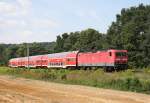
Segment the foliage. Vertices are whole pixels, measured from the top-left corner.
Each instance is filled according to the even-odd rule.
[[[92,51],[93,49],[93,51],[102,49],[104,44],[104,38],[103,40],[104,35],[93,29],[90,29],[89,27],[89,29],[81,31],[82,32],[71,32],[70,34],[66,33],[62,34],[62,36],[57,36],[55,51],[58,52],[73,50],[88,51]]]
[[[142,4],[141,4],[137,7],[132,7],[128,9],[123,9],[121,10],[121,14],[118,14],[116,17],[116,21],[112,23],[112,24],[108,30],[107,35],[107,39],[110,48],[123,49],[127,49],[129,53],[128,52],[129,58],[129,64],[130,66],[139,67],[145,67],[149,66],[150,58],[150,6],[145,6]]]

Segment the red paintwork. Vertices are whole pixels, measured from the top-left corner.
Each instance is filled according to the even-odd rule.
[[[75,51],[73,52],[64,52],[60,53],[50,54],[48,55],[49,59],[49,63],[48,67],[60,67],[64,68],[74,66],[76,66],[76,62],[77,54],[79,52]]]
[[[90,52],[86,53],[79,53],[78,58],[78,64],[83,65],[90,64],[94,64],[107,63],[105,62],[110,63],[113,61],[109,60],[111,59],[107,57],[108,53],[109,52],[103,51],[101,52],[99,51],[95,53]]]
[[[127,64],[128,57],[126,56],[116,56],[116,53],[119,52],[127,53],[127,50],[115,50],[111,49],[113,50],[102,51],[98,51],[94,53],[92,52],[80,52],[76,51],[70,52],[66,52],[50,54],[43,55],[31,56],[29,58],[29,62],[27,57],[16,58],[9,60],[9,66],[12,67],[28,67],[28,63],[29,63],[29,67],[60,67],[64,68],[68,67],[85,66],[115,66],[117,64]],[[110,57],[110,53],[111,51],[111,55]]]
[[[77,56],[78,52],[73,52],[75,53],[70,53],[66,56],[65,61],[66,66],[76,66],[77,62]]]
[[[122,63],[126,64],[127,62],[127,57],[128,56],[124,57],[119,58],[121,57],[116,57],[116,52],[123,52],[127,53],[127,51],[125,50],[109,50],[105,51],[100,51],[93,53],[92,52],[80,53],[78,55],[78,65],[81,66],[115,66],[116,61],[118,58],[120,62],[117,62],[121,64]],[[111,52],[111,57],[110,55]]]

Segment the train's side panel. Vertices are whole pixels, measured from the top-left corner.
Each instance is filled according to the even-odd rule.
[[[74,53],[70,53],[66,56],[65,61],[66,68],[67,67],[75,67],[77,63],[77,53],[79,52],[72,52]]]
[[[114,66],[113,60],[114,61],[113,53],[110,55],[112,56],[110,56],[108,51],[99,51],[95,53],[90,52],[84,53],[79,53],[78,56],[78,66]]]
[[[9,60],[9,66],[12,67],[17,67],[18,65],[18,61],[17,63],[18,59],[16,58]]]
[[[38,56],[33,56],[29,57],[29,67],[48,67],[48,55],[36,55]]]
[[[106,56],[105,62],[106,62],[105,66],[109,67],[110,66],[115,66],[115,52],[112,50],[108,50],[106,53],[105,58]]]
[[[39,56],[31,56],[28,58],[27,56],[26,61],[26,67],[29,67],[27,66],[32,67],[36,67],[37,66],[36,61],[38,57]]]
[[[27,63],[27,57],[23,57],[21,63],[22,61],[21,65],[22,63],[22,67],[26,67]]]
[[[48,54],[48,65],[49,69],[51,67],[62,67],[62,69],[65,65],[65,59],[64,59],[69,52],[64,52],[60,53]]]
[[[49,64],[48,60],[49,62],[48,55],[42,55],[41,60],[42,61],[41,66],[44,67],[48,67],[48,62]]]
[[[42,59],[41,61],[42,57],[41,55],[37,55],[39,56],[35,56],[31,57],[33,62],[34,62],[35,67],[41,67],[42,65]]]
[[[49,58],[48,66],[49,68],[52,67],[63,67],[63,58]]]
[[[60,67],[65,68],[69,67],[76,66],[76,63],[77,51],[72,51],[74,52],[65,52],[52,54],[48,54],[49,61],[48,66],[49,67]]]

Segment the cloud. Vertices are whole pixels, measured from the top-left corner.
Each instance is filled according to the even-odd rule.
[[[61,25],[57,22],[51,19],[33,19],[35,20],[31,21],[31,26],[35,28],[54,28],[59,26]]]
[[[26,8],[30,7],[31,3],[31,0],[17,0],[17,1],[22,7]]]
[[[0,29],[9,29],[7,30],[12,29],[42,29],[40,30],[45,29],[49,29],[56,28],[60,26],[60,22],[59,24],[58,22],[51,19],[44,19],[32,18],[32,19],[28,21],[21,19],[23,20],[11,19],[4,19],[4,18],[2,19],[1,17],[0,22]]]
[[[0,14],[4,14],[8,15],[9,14],[14,15],[16,13],[17,9],[17,8],[13,3],[3,2],[1,0],[0,5]]]
[[[28,14],[28,12],[29,12],[31,8],[31,3],[32,5],[31,0],[17,0],[18,3],[20,8],[21,8],[21,12],[20,13],[24,15]]]
[[[51,41],[57,38],[52,34],[57,34],[53,32],[55,28],[56,30],[60,25],[60,23],[55,20],[48,17],[46,17],[40,18],[36,16],[30,15],[32,12],[32,0],[13,0],[11,3],[11,0],[3,1],[0,0],[0,32],[1,36],[0,38],[0,42],[11,43],[29,42],[38,41]]]
[[[7,1],[3,2],[5,1],[0,1],[0,14],[6,16],[11,16],[9,15],[13,16],[24,15],[22,16],[29,14],[31,8],[31,4],[32,4],[31,0],[15,0],[15,2],[5,2]]]
[[[33,33],[31,30],[23,30],[25,31],[21,31],[19,35],[21,35],[25,37],[27,37],[34,34]]]
[[[0,39],[0,43],[15,43],[30,42],[45,42],[52,41],[56,39],[56,35],[53,35],[56,33],[49,31],[35,31],[29,30],[25,29],[27,30],[19,30],[15,32],[8,31],[10,32],[5,33],[5,35],[1,36]]]
[[[15,20],[8,19],[10,20],[8,20],[0,19],[0,28],[12,28],[17,26],[18,24],[19,23]]]

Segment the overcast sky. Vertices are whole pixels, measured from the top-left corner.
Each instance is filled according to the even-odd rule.
[[[115,15],[119,13],[120,13],[121,9],[123,8],[127,8],[133,6],[137,6],[141,3],[146,4],[150,4],[150,0],[0,0],[0,43],[12,43],[33,42],[47,42],[54,41],[56,40],[56,36],[65,32],[70,32],[83,30],[89,28],[93,28],[99,31],[99,32],[106,33],[106,32],[112,21],[115,21]]]

